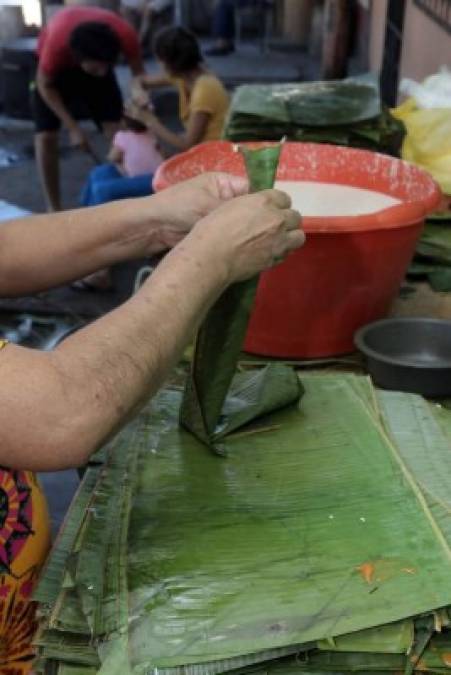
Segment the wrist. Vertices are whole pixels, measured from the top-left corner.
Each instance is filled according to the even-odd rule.
[[[223,291],[232,283],[231,272],[231,266],[228,261],[228,257],[225,250],[219,241],[209,233],[200,231],[194,228],[191,232],[177,248],[184,249],[194,265],[201,270],[203,279]]]
[[[158,215],[154,213],[153,204],[153,198],[143,197],[112,202],[109,206],[111,212],[109,218],[112,225],[111,231],[115,233],[114,240],[116,262],[150,256],[168,249],[165,240],[165,228],[160,221]]]

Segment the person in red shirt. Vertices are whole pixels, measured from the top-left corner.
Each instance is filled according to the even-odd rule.
[[[61,9],[41,32],[38,43],[38,70],[33,96],[33,107],[36,130],[35,147],[37,162],[45,194],[48,211],[61,210],[59,186],[58,145],[58,132],[62,123],[69,131],[72,144],[92,153],[88,139],[78,123],[79,119],[92,119],[108,137],[112,137],[119,127],[123,109],[121,93],[114,73],[114,65],[121,52],[124,55],[135,78],[144,73],[138,37],[135,31],[124,19],[112,12],[97,8],[81,6],[74,6]]]

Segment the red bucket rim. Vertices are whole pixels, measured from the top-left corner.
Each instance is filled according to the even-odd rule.
[[[370,214],[350,216],[302,216],[302,228],[309,233],[353,233],[377,229],[394,229],[411,225],[423,220],[426,215],[438,207],[442,198],[440,187],[426,171],[404,160],[379,153],[361,149],[327,144],[303,143],[290,141],[285,143],[282,151],[281,164],[285,155],[293,150],[305,153],[314,153],[321,158],[331,153],[336,156],[344,155],[348,164],[352,161],[363,166],[365,157],[371,156],[372,162],[386,168],[399,167],[399,171],[416,178],[424,185],[428,184],[428,194],[417,200],[410,199],[404,202]],[[218,157],[220,161],[232,155],[234,146],[259,147],[274,144],[274,142],[245,142],[237,144],[227,141],[207,141],[173,157],[162,163],[155,173],[153,184],[157,192],[179,182],[176,175],[181,175],[180,181],[204,172],[219,170],[214,167],[214,157]],[[205,157],[208,165],[192,175],[183,175],[183,171],[192,161],[194,157]],[[236,175],[244,175],[244,164],[240,165],[239,155],[231,172]],[[330,183],[373,189],[369,186],[348,182],[341,183],[331,179]],[[377,191],[402,199],[399,195],[379,188]],[[306,176],[305,180],[316,182],[312,177]],[[291,176],[288,180],[297,180]],[[323,179],[317,182],[329,182]],[[366,175],[363,171],[362,177]]]

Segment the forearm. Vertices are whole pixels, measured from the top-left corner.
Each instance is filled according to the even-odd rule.
[[[135,296],[113,312],[68,338],[55,351],[46,353],[10,345],[0,351],[0,381],[7,383],[0,391],[0,464],[18,469],[54,470],[83,464],[93,452],[127,421],[141,403],[156,392],[210,307],[228,285],[254,276],[302,245],[304,238],[299,228],[300,214],[290,209],[290,198],[280,191],[271,190],[249,195],[242,194],[247,186],[238,179],[224,181],[218,174],[213,182],[226,201],[212,210],[210,193],[207,211],[190,234],[169,254]],[[188,209],[189,194],[199,178],[175,190]],[[197,205],[198,212],[205,209],[200,199]],[[235,191],[243,195],[232,200]],[[167,201],[161,196],[161,206]]]
[[[227,275],[203,255],[202,242],[194,247],[181,245],[171,252],[135,297],[116,310],[69,338],[52,353],[45,354],[8,346],[0,357],[0,377],[9,384],[4,393],[7,399],[0,407],[0,462],[18,468],[50,470],[80,465],[122,425],[131,417],[139,405],[157,391],[204,316],[207,309],[225,288]],[[8,349],[11,357],[6,359]],[[17,361],[15,372],[14,357]]]
[[[176,134],[163,125],[158,119],[154,118],[152,122],[151,129],[160,141],[162,141],[171,145],[179,150],[187,150],[191,145],[186,133]]]
[[[146,73],[135,75],[132,82],[131,91],[131,99],[140,106],[144,106],[149,100],[149,91],[155,88],[170,85],[170,81],[163,76],[150,76]]]
[[[149,254],[161,252],[167,247],[161,237],[161,228],[156,222],[152,226],[152,198],[119,201],[98,207],[37,216],[12,221],[0,227],[0,296],[7,297],[36,292],[80,278],[87,274],[120,261],[142,257],[144,250]],[[147,220],[142,215],[149,213]]]
[[[151,75],[145,73],[138,77],[140,86],[147,90],[163,86],[170,86],[172,83],[168,77],[163,74]]]

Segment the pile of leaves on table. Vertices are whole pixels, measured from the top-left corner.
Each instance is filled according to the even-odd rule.
[[[164,389],[112,443],[102,465],[89,467],[57,541],[37,592],[41,625],[36,641],[39,656],[35,670],[62,675],[201,675],[266,673],[445,672],[451,667],[451,451],[451,418],[448,410],[414,395],[376,391],[367,377],[341,373],[303,373],[301,385],[292,367],[279,363],[235,373],[256,282],[230,288],[208,315],[197,340],[191,372],[184,390],[175,387]],[[277,149],[259,154],[258,169],[274,177]]]
[[[320,142],[374,150],[396,155],[399,151],[404,133],[404,125],[393,117],[381,102],[378,82],[373,76],[361,76],[345,80],[261,85],[245,85],[237,88],[233,97],[224,133],[225,138],[232,141],[277,140],[284,136],[293,141]]]
[[[41,668],[51,663],[60,675],[150,673],[165,675],[267,672],[445,672],[451,665],[451,638],[449,612],[451,601],[451,424],[449,411],[414,395],[375,391],[367,377],[342,374],[304,374],[302,379],[306,392],[301,402],[264,417],[264,422],[222,439],[222,458],[178,425],[182,392],[166,389],[115,441],[103,466],[88,469],[37,593],[43,623],[38,639]]]
[[[427,279],[433,290],[440,292],[451,292],[451,210],[434,213],[427,218],[425,226],[417,246],[414,259],[408,271],[408,276],[413,279]]]

